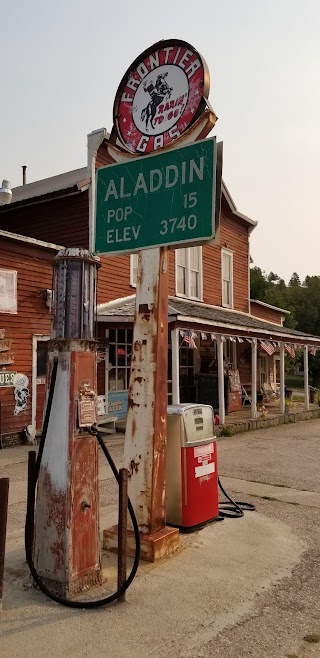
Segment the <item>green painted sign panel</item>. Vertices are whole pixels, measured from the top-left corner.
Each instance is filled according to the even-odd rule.
[[[180,246],[207,242],[215,238],[216,143],[215,138],[210,138],[179,148],[166,151],[158,154],[135,159],[129,162],[98,168],[97,173],[95,246],[95,253],[100,254],[130,253],[141,249],[169,245]]]

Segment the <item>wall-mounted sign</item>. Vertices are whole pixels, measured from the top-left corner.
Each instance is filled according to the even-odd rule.
[[[90,398],[83,398],[78,401],[78,407],[79,427],[90,427],[96,423],[96,404],[94,399]]]
[[[155,155],[133,159],[129,162],[98,168],[97,175],[95,253],[102,254],[133,252],[140,249],[164,245],[195,244],[200,241],[211,241],[215,234],[216,147],[215,138],[209,138],[181,148],[165,150]]]
[[[13,270],[8,270],[0,269],[0,312],[6,313],[17,314],[17,272]]]
[[[14,386],[14,377],[17,373],[14,371],[0,371],[0,387],[5,387]]]
[[[28,377],[22,373],[15,373],[13,377],[14,392],[15,404],[14,415],[18,415],[21,412],[26,410],[27,406],[27,398],[29,395],[29,391],[28,387],[29,381]]]
[[[207,65],[199,53],[189,44],[180,40],[165,40],[155,44],[142,53],[132,64],[125,74],[118,88],[114,105],[114,125],[121,142],[132,153],[145,154],[170,145],[172,141],[183,134],[204,111],[209,92],[210,80]]]
[[[109,391],[108,394],[108,414],[117,416],[119,419],[126,418],[128,405],[128,391],[117,391],[113,392]]]
[[[0,366],[5,365],[9,365],[15,362],[15,354],[10,351],[6,351],[8,352],[0,352]]]
[[[0,352],[2,352],[6,351],[10,349],[12,344],[12,340],[7,338],[2,338],[4,339],[0,339]]]

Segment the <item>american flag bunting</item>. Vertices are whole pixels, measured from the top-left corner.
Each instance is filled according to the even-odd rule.
[[[295,356],[295,350],[293,345],[285,344],[285,348],[286,352],[290,355],[291,358],[294,358]]]
[[[275,349],[272,343],[268,341],[262,341],[261,339],[260,344],[261,348],[270,356],[274,355]]]
[[[187,343],[189,346],[190,347],[194,349],[197,349],[197,346],[194,339],[191,331],[187,331],[189,332],[185,332],[183,338],[183,342]]]

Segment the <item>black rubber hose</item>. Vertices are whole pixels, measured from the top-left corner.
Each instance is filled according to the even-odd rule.
[[[55,602],[70,608],[85,609],[91,609],[103,606],[113,602],[121,596],[131,584],[136,574],[138,568],[140,557],[140,538],[138,525],[130,499],[128,499],[128,509],[132,521],[136,545],[134,562],[130,573],[128,577],[121,587],[114,593],[101,599],[93,601],[73,601],[52,593],[39,576],[34,565],[32,554],[33,540],[33,532],[32,534],[35,504],[35,495],[40,466],[44,448],[51,410],[57,373],[58,362],[56,359],[53,365],[45,417],[34,472],[34,476],[27,507],[26,521],[25,526],[25,549],[26,557],[31,574],[36,584],[43,592],[46,596]],[[100,434],[97,432],[96,437],[108,461],[114,475],[119,484],[119,477],[118,472],[109,452],[106,447]]]
[[[221,483],[219,476],[218,478],[218,484],[220,489],[229,502],[230,503],[223,502],[219,502],[219,516],[226,518],[240,518],[244,516],[244,511],[255,511],[255,506],[250,503],[242,501],[237,501],[233,500],[230,496],[225,490]]]

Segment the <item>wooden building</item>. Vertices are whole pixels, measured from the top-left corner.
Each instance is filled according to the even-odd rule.
[[[3,443],[9,444],[20,438],[24,428],[28,426],[36,427],[41,425],[45,393],[47,344],[50,335],[51,313],[52,261],[60,247],[51,243],[5,231],[0,230],[0,411],[0,435]]]
[[[169,250],[169,366],[168,370],[169,402],[190,401],[211,402],[223,421],[225,414],[241,408],[247,398],[252,400],[252,411],[257,414],[256,401],[251,390],[260,392],[266,383],[280,383],[282,399],[284,384],[284,353],[298,348],[303,349],[306,363],[309,348],[320,347],[320,339],[283,328],[283,321],[287,311],[250,299],[250,235],[257,223],[238,211],[227,189],[223,183],[219,235],[215,244]],[[28,408],[14,417],[13,388],[0,389],[6,409],[2,411],[2,435],[18,433],[29,423],[35,431],[41,415],[36,413],[36,381],[42,379],[35,369],[35,345],[39,342],[36,336],[41,335],[44,341],[49,337],[50,315],[45,290],[51,290],[51,263],[58,246],[92,248],[95,205],[96,168],[112,163],[108,148],[108,135],[103,128],[88,135],[88,160],[87,167],[15,188],[11,205],[0,207],[1,250],[0,268],[17,271],[18,295],[30,287],[30,300],[28,304],[18,297],[18,313],[14,314],[0,311],[0,328],[5,327],[5,337],[12,337],[15,354],[15,363],[0,365],[0,377],[3,370],[25,373],[29,380]],[[132,337],[137,271],[137,254],[102,258],[98,278],[98,317],[97,336],[100,341],[98,356],[98,393],[106,399],[106,412],[121,418],[125,417]],[[20,330],[24,348],[17,342]],[[38,260],[32,261],[31,253],[38,253]],[[32,275],[27,273],[32,262]]]

